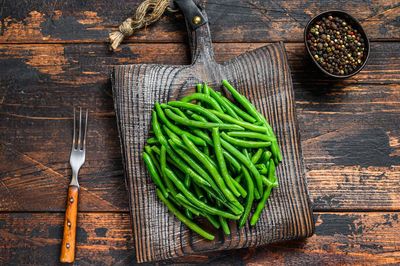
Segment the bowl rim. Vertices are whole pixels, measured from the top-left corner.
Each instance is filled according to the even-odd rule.
[[[306,48],[306,49],[314,64],[325,74],[331,77],[333,77],[339,79],[344,79],[355,75],[361,71],[365,66],[369,58],[370,50],[370,43],[367,35],[361,24],[360,24],[358,20],[351,15],[344,11],[340,10],[330,10],[320,13],[309,20],[304,30],[304,41]],[[355,71],[347,75],[338,75],[330,73],[323,68],[316,60],[312,55],[307,42],[307,33],[312,23],[316,22],[315,21],[328,13],[333,14],[338,14],[340,15],[349,17],[352,21],[361,31],[360,33],[363,35],[365,42],[367,50],[366,57],[362,65]]]

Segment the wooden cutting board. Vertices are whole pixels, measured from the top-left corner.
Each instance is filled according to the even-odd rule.
[[[233,249],[257,246],[277,241],[303,238],[313,234],[314,224],[304,171],[302,152],[296,117],[291,77],[283,44],[279,43],[268,45],[244,54],[218,65],[214,58],[208,23],[205,24],[192,31],[188,26],[190,44],[192,55],[192,64],[185,66],[151,65],[127,65],[114,67],[113,76],[113,91],[115,107],[120,136],[124,167],[130,202],[132,222],[138,263],[171,258],[183,255],[215,250]],[[230,222],[231,235],[225,235],[220,231],[215,230],[207,221],[199,220],[200,225],[217,236],[213,241],[206,240],[192,232],[171,213],[156,196],[154,184],[147,172],[142,158],[142,154],[151,126],[151,111],[156,101],[163,103],[172,100],[179,99],[185,95],[193,92],[197,83],[206,82],[214,89],[222,90],[221,81],[226,79],[252,102],[260,112],[264,114],[275,132],[284,159],[277,169],[279,187],[274,188],[270,198],[255,227],[247,225],[238,231],[235,222]],[[207,14],[201,11],[205,19]]]

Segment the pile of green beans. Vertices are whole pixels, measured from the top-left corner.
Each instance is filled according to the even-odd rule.
[[[154,135],[148,139],[143,158],[151,177],[157,187],[156,192],[159,197],[173,214],[191,229],[206,239],[213,240],[214,236],[203,229],[194,222],[196,216],[201,216],[208,220],[216,229],[222,228],[225,234],[230,234],[229,220],[238,220],[239,230],[249,220],[250,225],[255,226],[270,195],[272,188],[278,186],[275,168],[282,160],[276,137],[267,121],[248,100],[231,86],[227,81],[223,80],[223,84],[231,94],[236,101],[232,102],[226,97],[210,88],[206,83],[197,85],[197,92],[187,96],[178,101],[172,101],[167,104],[155,103],[155,108],[152,112],[152,131]]]

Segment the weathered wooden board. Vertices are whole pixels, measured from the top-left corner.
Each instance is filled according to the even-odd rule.
[[[0,211],[62,211],[65,207],[65,189],[69,181],[70,169],[68,164],[70,141],[72,132],[64,129],[71,128],[72,118],[71,103],[75,101],[91,110],[88,158],[81,172],[82,197],[79,207],[81,211],[128,211],[128,201],[124,185],[121,158],[110,85],[107,79],[110,65],[134,61],[141,63],[147,62],[181,64],[188,64],[187,45],[179,44],[140,44],[124,45],[119,53],[109,54],[104,44],[24,45],[0,45],[0,64],[6,71],[0,73],[0,114],[1,118],[0,129],[1,151],[0,175],[3,182],[0,186],[0,194],[9,196],[7,200],[0,199]],[[311,197],[316,210],[343,210],[355,208],[365,210],[400,210],[399,185],[400,130],[393,121],[399,120],[400,87],[400,45],[394,42],[376,42],[371,44],[374,51],[366,68],[352,79],[334,83],[313,77],[318,73],[309,66],[302,56],[303,45],[296,43],[285,44],[295,89],[296,106]],[[266,44],[214,44],[216,60],[220,62]],[[373,143],[374,150],[379,151],[379,157],[370,152],[370,147],[365,142]],[[50,137],[43,134],[43,127],[52,132]],[[15,158],[11,162],[6,158]]]
[[[217,265],[264,265],[268,264],[281,265],[338,265],[351,264],[374,265],[400,263],[399,249],[400,243],[398,236],[400,229],[399,213],[388,212],[378,213],[314,213],[316,224],[316,230],[313,236],[305,240],[275,243],[257,248],[244,249],[232,251],[213,252],[165,261],[150,265],[162,265],[166,264],[183,265],[191,264],[198,265],[210,264]],[[4,265],[19,265],[23,264],[38,265],[57,265],[61,245],[63,213],[0,213],[0,263]],[[130,218],[128,213],[79,213],[76,258],[74,265],[135,265],[136,259],[134,248],[134,240],[132,236]]]
[[[314,225],[304,170],[302,153],[297,124],[290,72],[283,43],[270,44],[241,55],[221,64],[216,63],[211,43],[208,22],[194,30],[189,30],[189,40],[192,56],[192,64],[185,66],[161,65],[124,65],[114,67],[113,80],[113,92],[115,109],[120,136],[125,175],[127,181],[136,246],[138,263],[164,259],[212,250],[222,250],[256,246],[278,241],[303,238],[312,235]],[[279,179],[279,187],[273,191],[265,209],[262,213],[259,222],[253,227],[247,223],[241,230],[237,229],[236,223],[231,223],[231,235],[224,235],[211,229],[208,223],[202,225],[216,234],[216,239],[212,241],[207,240],[192,232],[170,213],[155,194],[155,187],[145,167],[142,156],[151,125],[151,112],[155,103],[178,99],[195,90],[197,83],[205,82],[217,90],[222,90],[222,79],[227,80],[251,101],[266,118],[274,130],[282,153],[283,161],[277,168]]]
[[[400,22],[398,18],[400,11],[399,0],[353,1],[338,2],[334,0],[323,1],[305,0],[286,1],[228,0],[206,0],[205,6],[210,18],[211,31],[215,42],[246,42],[285,41],[302,41],[303,30],[307,22],[320,12],[339,8],[357,17],[372,40],[384,40],[393,39],[400,40]],[[119,0],[63,1],[34,0],[22,1],[5,0],[1,2],[0,13],[0,42],[91,42],[102,41],[107,38],[109,31],[116,28],[123,20],[131,15],[142,0]],[[158,23],[140,31],[132,37],[130,41],[152,42],[156,41],[181,42],[185,41],[183,16],[169,13],[162,18]]]

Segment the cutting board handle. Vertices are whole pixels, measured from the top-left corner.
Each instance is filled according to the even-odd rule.
[[[175,0],[174,2],[176,3],[184,14],[188,32],[189,43],[191,52],[191,62],[193,65],[197,64],[201,64],[211,66],[216,65],[212,44],[211,36],[209,27],[208,18],[204,10],[197,2],[202,2],[197,0]]]

